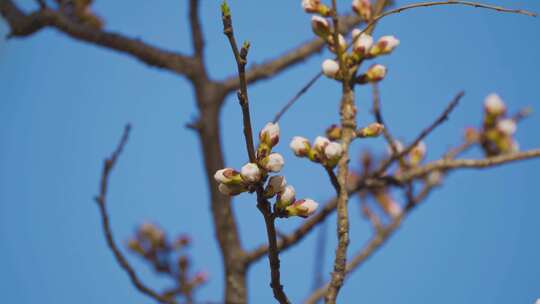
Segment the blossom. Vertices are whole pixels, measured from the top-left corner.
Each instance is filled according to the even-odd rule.
[[[302,157],[307,156],[308,152],[309,152],[310,148],[309,140],[303,137],[298,136],[294,136],[290,144],[290,147],[293,151],[296,156]]]
[[[333,161],[339,160],[339,158],[341,158],[343,151],[341,144],[340,144],[336,142],[329,142],[324,149],[325,156],[326,156],[328,160]]]
[[[324,75],[330,78],[336,78],[338,74],[339,70],[339,65],[337,61],[331,59],[327,59],[323,61],[322,66],[322,70]]]
[[[331,34],[329,22],[328,23],[327,19],[320,16],[312,16],[311,23],[313,32],[318,36],[324,38]]]
[[[370,20],[372,15],[372,10],[370,0],[353,0],[352,3],[352,8],[354,12],[355,12],[365,20]]]
[[[502,119],[504,120],[500,120],[497,124],[497,129],[501,132],[506,135],[511,136],[515,133],[517,129],[517,125],[515,121],[512,119]]]
[[[286,212],[288,216],[298,216],[306,218],[307,217],[315,212],[318,206],[318,203],[311,199],[307,198],[307,199],[298,200],[291,205],[286,208]]]
[[[248,163],[242,167],[240,173],[243,180],[249,183],[255,183],[259,181],[261,179],[262,173],[260,169],[257,164],[253,163]]]
[[[270,122],[266,124],[264,128],[260,131],[259,136],[260,141],[271,147],[275,146],[279,141],[279,137],[280,129],[278,123],[274,123]]]
[[[287,185],[286,180],[284,176],[276,175],[278,176],[272,176],[269,180],[266,187],[264,193],[267,198],[272,197],[276,194],[281,192],[285,189],[286,183]]]
[[[232,168],[225,168],[219,170],[214,174],[214,178],[217,182],[226,184],[233,183],[238,183],[242,180],[239,172],[238,172]]]
[[[313,146],[314,149],[321,152],[324,152],[325,147],[330,143],[330,140],[328,138],[320,136],[317,136],[315,140]]]
[[[506,106],[504,102],[500,97],[500,96],[494,93],[488,95],[485,99],[484,105],[486,113],[490,115],[497,116],[504,114],[506,111]]]
[[[264,159],[262,164],[265,169],[272,172],[279,172],[282,168],[284,164],[284,159],[282,155],[278,153],[271,153],[269,156]]]
[[[383,79],[386,75],[387,70],[386,67],[380,64],[376,64],[371,66],[365,74],[366,81],[369,82],[377,82]]]
[[[353,43],[353,51],[357,54],[361,56],[363,56],[367,55],[369,51],[373,44],[373,39],[370,35],[365,33],[361,33],[361,31],[357,29],[352,30]]]
[[[389,35],[380,38],[370,50],[370,55],[375,56],[387,54],[391,53],[400,43],[400,42],[396,37]]]

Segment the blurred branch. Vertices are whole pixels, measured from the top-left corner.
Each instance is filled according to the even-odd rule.
[[[103,229],[107,244],[113,253],[119,265],[126,271],[135,287],[142,293],[156,300],[161,303],[175,303],[173,300],[163,297],[156,292],[145,285],[138,277],[135,271],[116,245],[110,225],[109,216],[106,207],[106,201],[109,179],[110,174],[117,162],[128,140],[131,127],[128,123],[125,128],[122,136],[116,148],[108,159],[104,160],[101,178],[99,195],[95,199],[99,207]]]
[[[129,38],[119,34],[104,31],[98,28],[78,23],[69,18],[62,13],[48,8],[43,8],[36,12],[30,14],[26,14],[15,5],[12,0],[2,0],[0,3],[0,12],[9,25],[11,31],[8,37],[23,37],[31,35],[47,27],[55,28],[75,39],[87,42],[128,54],[138,59],[151,66],[162,68],[190,78],[194,78],[194,70],[192,58],[181,54],[163,50],[145,43],[138,39]]]
[[[199,12],[200,0],[189,0],[189,18],[192,40],[195,57],[199,59],[199,60],[203,60],[204,43],[204,39],[199,18]]]

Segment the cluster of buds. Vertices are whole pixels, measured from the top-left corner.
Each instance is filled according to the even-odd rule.
[[[281,217],[297,216],[306,217],[312,214],[316,209],[318,204],[310,199],[296,200],[294,187],[287,184],[285,177],[280,175],[276,175],[269,177],[269,173],[275,173],[280,172],[284,164],[284,158],[280,154],[272,152],[273,147],[277,145],[279,141],[280,130],[277,123],[267,123],[259,134],[259,144],[256,153],[256,163],[248,163],[241,168],[240,173],[232,168],[225,168],[217,171],[214,176],[219,185],[219,191],[226,195],[233,196],[248,191],[253,192],[258,185],[264,188],[263,192],[264,198],[269,199],[276,197],[274,208],[275,213]]]
[[[323,164],[325,167],[332,168],[336,166],[343,153],[342,147],[340,143],[332,141],[325,137],[320,136],[316,137],[315,142],[311,145],[308,139],[298,136],[294,136],[290,144],[290,147],[296,156],[301,157],[306,157],[314,162]]]
[[[219,183],[219,191],[226,195],[233,196],[248,191],[252,191],[255,185],[266,179],[268,173],[273,172],[275,173],[280,172],[284,164],[284,159],[281,154],[272,152],[272,148],[279,142],[279,124],[269,123],[259,132],[259,145],[257,149],[256,163],[247,163],[238,171],[232,168],[225,168],[217,171],[214,176],[215,180]]]
[[[171,299],[178,296],[186,296],[208,281],[208,275],[204,272],[189,273],[189,268],[191,263],[186,251],[192,242],[191,238],[185,234],[180,234],[174,240],[169,240],[163,230],[154,224],[147,222],[138,226],[134,236],[128,242],[128,248],[147,262],[151,264],[155,271],[169,276],[175,281],[175,287],[163,293],[163,296]]]
[[[360,128],[355,131],[356,136],[360,138],[365,138],[378,137],[383,133],[384,129],[384,125],[377,123],[372,123],[364,127]],[[341,127],[333,123],[326,131],[326,135],[329,139],[335,141],[341,139]]]
[[[503,100],[496,94],[491,94],[486,97],[484,105],[484,118],[481,130],[477,131],[472,128],[467,128],[465,136],[467,141],[472,142],[479,140],[486,155],[490,156],[514,152],[520,150],[517,142],[513,137],[517,129],[517,125],[516,120],[507,116],[507,109]]]

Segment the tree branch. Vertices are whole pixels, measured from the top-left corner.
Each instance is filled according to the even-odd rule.
[[[200,59],[198,60],[203,60],[204,42],[204,38],[200,23],[199,16],[199,12],[200,0],[190,0],[189,5],[189,18],[192,40],[195,57]]]
[[[46,27],[50,27],[55,28],[73,38],[94,44],[117,51],[128,54],[151,66],[165,69],[190,78],[194,77],[194,70],[192,58],[176,53],[160,49],[145,43],[138,39],[129,38],[119,34],[103,31],[97,28],[75,22],[63,14],[49,8],[45,8],[30,14],[26,14],[19,9],[11,0],[2,0],[0,3],[0,12],[10,26],[11,31],[8,37],[23,37],[31,35]]]
[[[108,159],[104,160],[101,178],[99,195],[95,199],[99,207],[101,217],[102,221],[103,231],[108,245],[122,269],[124,269],[130,278],[134,286],[142,293],[156,300],[161,303],[176,303],[171,299],[167,299],[145,285],[138,277],[135,271],[116,245],[110,225],[109,216],[106,207],[106,201],[109,178],[110,174],[117,162],[128,140],[129,134],[131,128],[129,124],[125,128],[124,132],[116,148]]]

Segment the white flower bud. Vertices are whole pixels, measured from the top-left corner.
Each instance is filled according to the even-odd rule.
[[[238,184],[240,185],[235,185],[219,184],[218,189],[222,194],[230,196],[234,196],[246,191],[247,190],[244,185]]]
[[[325,18],[318,16],[312,16],[311,23],[313,32],[318,36],[324,38],[331,34],[330,26],[329,23],[326,18]]]
[[[280,128],[279,127],[278,123],[274,123],[270,122],[265,125],[265,127],[260,131],[259,136],[259,138],[261,142],[266,144],[271,147],[275,146],[279,141]]]
[[[400,43],[400,42],[396,37],[389,35],[381,37],[371,49],[370,51],[370,55],[375,56],[387,54],[391,53]]]
[[[373,44],[373,38],[369,35],[365,33],[360,34],[361,30],[356,29],[354,30],[353,31],[353,40],[354,42],[353,47],[353,51],[357,54],[361,56],[363,56],[367,55],[369,51]],[[355,37],[360,36],[357,38]]]
[[[288,206],[289,205],[294,201],[295,195],[295,190],[293,186],[289,185],[288,184],[280,194],[279,197],[279,201],[284,203]]]
[[[327,59],[323,61],[322,66],[322,70],[324,75],[330,78],[336,78],[338,74],[339,70],[339,63],[334,60],[330,59]]]
[[[376,137],[383,133],[384,127],[384,125],[375,122],[368,125],[368,126],[361,129],[357,131],[357,135],[362,138],[369,137]]]
[[[324,150],[329,143],[330,145],[330,141],[328,138],[320,136],[317,136],[315,140],[313,146],[314,149],[321,152],[324,152]]]
[[[282,176],[277,175],[279,176],[271,176],[269,180],[264,193],[267,198],[273,197],[276,194],[281,192],[285,189],[286,185],[286,179]]]
[[[315,212],[318,207],[318,203],[311,199],[307,198],[307,199],[298,200],[291,205],[286,208],[287,215],[290,216],[294,216],[307,217]]]
[[[214,177],[217,182],[227,184],[232,183],[236,183],[241,182],[240,173],[235,170],[232,168],[226,168],[219,170],[215,173]]]
[[[486,113],[490,114],[491,115],[498,116],[504,114],[506,111],[506,106],[502,99],[501,99],[499,95],[493,93],[489,95],[488,95],[485,100],[484,105]]]
[[[370,0],[353,0],[352,3],[352,8],[354,12],[355,12],[365,20],[370,20],[372,15],[371,5]]]
[[[500,120],[497,124],[497,129],[501,132],[509,136],[511,136],[515,133],[517,129],[517,125],[515,121],[512,119],[502,119],[504,120]]]
[[[368,82],[377,82],[383,79],[386,75],[387,70],[386,67],[380,64],[376,64],[371,66],[368,70],[365,75],[365,80]]]
[[[320,0],[303,0],[302,2],[302,6],[305,12],[310,13],[315,13],[319,14],[323,16],[328,16],[330,13],[330,8],[323,4],[321,4]]]
[[[294,136],[290,144],[290,147],[293,151],[296,156],[303,157],[307,155],[309,151],[310,147],[309,140],[303,137],[298,136]]]
[[[331,142],[325,147],[324,152],[326,157],[330,160],[337,160],[341,157],[343,152],[341,144],[340,144],[336,142]]]
[[[263,160],[263,167],[267,170],[273,172],[279,172],[282,168],[284,165],[284,159],[281,154],[277,153],[271,153],[270,155]]]
[[[248,163],[242,167],[240,173],[244,181],[248,182],[249,183],[254,183],[258,182],[261,178],[262,174],[260,169],[257,164],[253,163]]]

